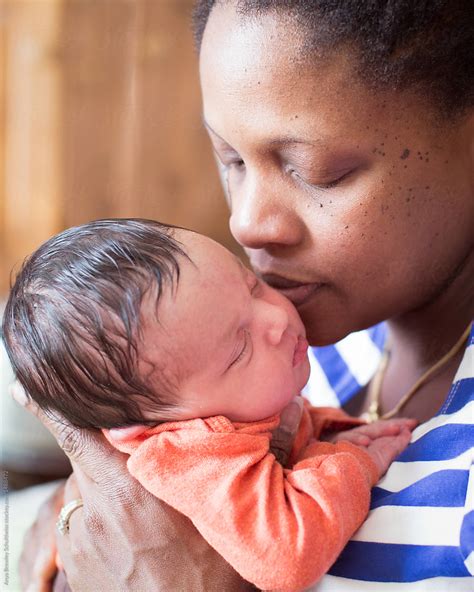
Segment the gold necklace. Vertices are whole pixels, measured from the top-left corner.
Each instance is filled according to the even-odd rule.
[[[445,355],[420,376],[410,389],[403,395],[395,407],[387,413],[380,415],[380,395],[383,382],[390,358],[390,350],[388,347],[384,349],[380,363],[376,373],[369,385],[368,394],[368,398],[370,402],[368,409],[361,417],[370,423],[380,419],[390,419],[399,413],[418,391],[435,373],[458,353],[468,338],[471,330],[471,325],[470,323],[458,341],[454,345]]]

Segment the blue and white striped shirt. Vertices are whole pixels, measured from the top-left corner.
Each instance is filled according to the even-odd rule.
[[[372,493],[371,509],[367,520],[354,536],[328,574],[311,588],[312,592],[454,592],[474,591],[474,454],[474,324],[464,356],[444,405],[437,415],[414,430],[411,443],[392,465]],[[305,395],[316,405],[342,405],[369,381],[378,365],[386,332],[384,324],[368,330],[351,335],[334,346],[313,349],[310,354],[312,373]]]

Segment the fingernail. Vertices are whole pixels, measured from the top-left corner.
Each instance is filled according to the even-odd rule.
[[[293,400],[282,412],[280,420],[280,429],[290,434],[296,431],[298,427],[301,416],[302,410],[303,401],[301,397],[298,397]]]
[[[24,389],[19,382],[16,381],[8,386],[8,391],[9,393],[17,403],[23,407],[27,405],[29,399]]]
[[[112,440],[119,442],[125,442],[133,439],[140,435],[148,429],[149,429],[149,426],[143,425],[136,425],[122,428],[113,428],[108,430],[108,433]]]

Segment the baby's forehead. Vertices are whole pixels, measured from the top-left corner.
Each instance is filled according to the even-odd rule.
[[[238,274],[240,270],[251,273],[243,264],[239,257],[222,245],[209,237],[187,230],[180,230],[176,237],[182,245],[186,253],[187,262],[183,262],[183,272],[187,272],[190,264],[197,271],[200,278],[221,274],[225,275],[230,274]],[[181,277],[178,282],[181,283]]]

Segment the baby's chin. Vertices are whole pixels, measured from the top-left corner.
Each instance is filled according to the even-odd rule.
[[[265,421],[279,416],[294,403],[296,398],[300,397],[299,393],[293,394],[281,398],[273,404],[257,410],[231,414],[226,417],[236,423],[251,423]]]
[[[297,413],[299,416],[299,410],[302,404],[301,388],[299,390],[293,393],[281,401],[279,406],[272,407],[270,415],[267,415],[267,417],[272,417],[276,415],[288,414]]]

